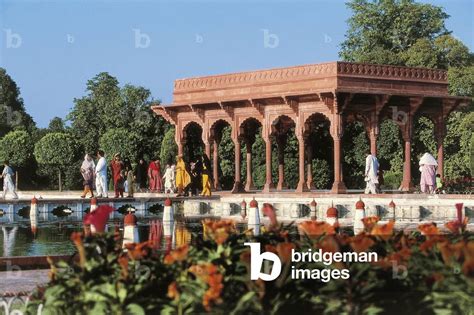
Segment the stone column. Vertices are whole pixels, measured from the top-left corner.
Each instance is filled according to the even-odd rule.
[[[214,185],[214,189],[217,190],[221,190],[219,180],[218,167],[219,167],[218,148],[219,144],[217,140],[214,139],[213,144],[213,171]]]
[[[377,156],[377,138],[378,134],[374,132],[376,131],[372,129],[371,130],[369,134],[370,142],[370,150],[372,155]]]
[[[246,150],[246,179],[245,190],[247,191],[254,190],[255,188],[254,183],[253,185],[252,170],[252,149],[253,141],[247,137],[245,138]]]
[[[441,118],[436,128],[437,154],[437,160],[438,164],[437,173],[440,174],[442,181],[444,178],[444,139],[446,135],[446,128],[443,121],[442,122]]]
[[[341,141],[343,128],[342,125],[342,118],[340,114],[334,114],[333,117],[331,132],[331,135],[333,139],[334,147],[334,179],[332,189],[332,193],[346,193],[346,187],[342,179],[341,151]]]
[[[315,185],[314,184],[312,170],[313,150],[312,144],[308,143],[306,145],[307,169],[307,175],[306,173],[307,179],[307,186],[309,190],[316,189]]]
[[[272,164],[272,140],[271,136],[264,135],[263,139],[265,142],[265,149],[266,155],[265,153],[266,159],[266,180],[265,184],[263,188],[263,192],[269,192],[271,188],[273,188],[274,187],[272,181],[272,168],[271,170]]]
[[[242,192],[243,190],[241,182],[241,175],[240,177],[241,170],[240,166],[241,160],[241,149],[240,140],[242,140],[238,137],[234,140],[235,148],[235,175],[234,186],[232,190],[232,193]]]
[[[278,179],[277,190],[281,190],[287,188],[287,187],[284,180],[284,151],[286,144],[286,135],[278,135],[276,138],[277,142],[278,158]]]
[[[411,135],[407,132],[403,132],[402,135],[404,142],[404,154],[405,160],[404,158],[403,177],[402,182],[400,187],[399,190],[404,191],[409,191],[413,188],[413,184],[411,180]]]
[[[304,138],[302,134],[298,134],[300,135],[297,135],[298,142],[298,146],[299,150],[298,149],[299,163],[299,180],[298,185],[296,190],[297,192],[301,192],[308,191],[308,187],[305,178],[305,143]]]

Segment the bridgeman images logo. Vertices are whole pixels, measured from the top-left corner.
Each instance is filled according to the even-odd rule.
[[[317,250],[310,248],[300,252],[292,248],[291,255],[291,262],[296,265],[285,265],[284,277],[289,276],[293,279],[309,279],[327,282],[337,279],[342,279],[346,280],[350,278],[350,273],[348,268],[332,268],[333,263],[346,263],[359,262],[370,263],[378,261],[378,256],[376,252],[324,252],[321,248]],[[248,242],[243,244],[250,247],[250,276],[251,280],[256,280],[261,279],[265,281],[272,281],[280,276],[282,269],[282,263],[279,257],[273,252],[261,252],[261,243]],[[262,266],[264,271],[262,273]]]
[[[260,243],[243,243],[247,246],[250,246],[251,254],[251,259],[250,263],[251,269],[251,280],[256,280],[261,279],[265,281],[272,281],[276,279],[280,275],[282,266],[281,261],[278,256],[274,253],[270,252],[265,252],[261,253],[261,247]],[[261,270],[265,260],[273,262],[270,274],[262,273]]]

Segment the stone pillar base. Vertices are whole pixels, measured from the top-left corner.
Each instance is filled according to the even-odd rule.
[[[247,191],[256,190],[256,188],[253,183],[254,182],[247,184],[246,182],[245,186],[245,190]]]
[[[340,194],[346,193],[347,189],[344,183],[342,182],[334,182],[331,191],[331,193]]]
[[[400,184],[399,190],[405,192],[409,192],[413,191],[414,187],[413,183],[410,181],[402,181],[401,186]]]
[[[265,183],[264,188],[263,186],[262,192],[266,192],[266,193],[270,192],[270,190],[274,188],[274,184],[272,183]]]
[[[277,185],[276,189],[280,191],[284,189],[287,189],[288,188],[285,182],[278,182]]]
[[[245,191],[244,187],[243,187],[242,183],[239,182],[235,182],[233,187],[231,191],[231,193],[244,193]]]
[[[300,192],[306,192],[310,191],[308,187],[306,182],[304,181],[299,181],[297,186],[296,188],[296,192],[302,193]]]

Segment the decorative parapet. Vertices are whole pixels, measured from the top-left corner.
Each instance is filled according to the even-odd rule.
[[[366,76],[391,79],[404,79],[412,81],[427,81],[447,83],[447,71],[438,69],[418,68],[414,68],[399,66],[367,64],[361,63],[341,62],[337,62],[337,73],[340,74],[355,76]]]
[[[267,84],[327,77],[341,76],[362,77],[369,77],[379,79],[417,81],[431,83],[447,83],[447,71],[438,69],[414,68],[398,66],[343,62],[333,62],[329,63],[315,64],[283,68],[245,72],[181,79],[175,80],[174,92],[179,94],[185,92],[208,89],[217,89],[262,84]]]
[[[248,85],[249,83],[256,84],[278,82],[291,80],[295,81],[299,79],[305,79],[315,77],[336,76],[337,63],[334,62],[330,63],[307,65],[275,69],[244,72],[211,76],[175,80],[174,92],[179,92],[193,90],[204,89],[221,88],[229,86],[233,86]]]

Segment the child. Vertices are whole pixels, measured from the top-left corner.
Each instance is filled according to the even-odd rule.
[[[163,175],[164,185],[164,189],[166,194],[173,193],[174,175],[174,173],[172,167],[168,164],[166,168],[165,174]]]
[[[440,174],[437,174],[436,177],[436,191],[435,191],[437,194],[444,193],[442,189],[443,187],[443,186]]]

